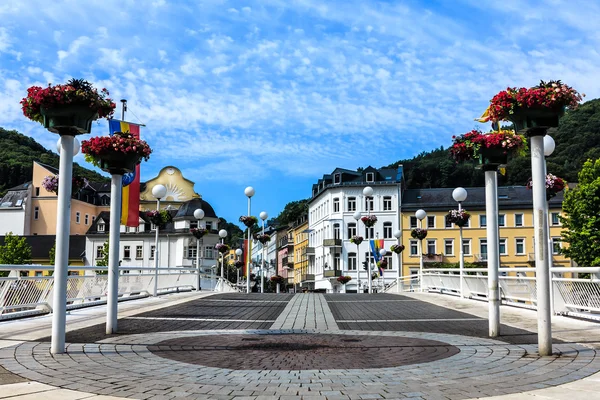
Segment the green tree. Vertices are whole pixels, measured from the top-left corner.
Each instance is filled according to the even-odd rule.
[[[238,225],[230,222],[223,218],[219,218],[218,228],[219,230],[224,229],[226,230],[228,234],[224,241],[231,249],[236,249],[241,247],[244,239],[245,239],[244,232]]]
[[[9,232],[5,236],[4,241],[4,245],[0,246],[0,264],[8,264],[19,265],[26,264],[31,262],[32,252],[31,246],[27,244],[25,237],[20,237]]]
[[[282,211],[276,218],[277,222],[280,226],[287,225],[294,222],[300,218],[300,217],[308,212],[308,203],[309,199],[305,199],[301,200],[288,202]]]
[[[96,260],[96,266],[100,266],[107,267],[109,263],[109,243],[107,240],[103,245],[102,253],[102,257]],[[95,271],[97,275],[103,275],[108,273],[108,271],[104,270],[99,270]]]
[[[576,188],[565,192],[563,206],[564,217],[560,217],[563,226],[566,230],[561,232],[561,240],[569,245],[560,251],[581,266],[595,266],[600,265],[600,159],[594,160],[587,160],[578,175],[579,183]]]
[[[50,264],[53,265],[54,265],[55,261],[56,241],[49,251],[49,256],[48,254]]]

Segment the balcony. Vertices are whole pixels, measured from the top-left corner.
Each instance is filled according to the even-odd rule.
[[[305,247],[305,254],[308,255],[313,255],[314,257],[315,253],[315,248],[313,247]]]
[[[315,278],[315,275],[313,274],[304,274],[302,275],[301,276],[301,281],[304,282],[309,281],[314,282]]]
[[[426,263],[439,263],[443,262],[443,255],[441,254],[424,254],[423,257],[423,262]]]
[[[487,253],[481,253],[479,254],[474,254],[474,262],[477,263],[487,263],[488,257]]]
[[[326,247],[334,247],[341,246],[342,244],[342,240],[340,239],[324,239],[323,242],[323,246]]]
[[[338,277],[342,275],[342,271],[340,270],[325,270],[323,273],[323,277],[326,278],[333,278]]]

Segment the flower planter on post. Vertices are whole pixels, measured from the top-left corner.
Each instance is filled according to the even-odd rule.
[[[57,223],[56,249],[54,264],[54,288],[51,345],[51,354],[63,353],[65,349],[66,305],[66,297],[68,266],[68,257],[70,230],[70,202],[72,186],[72,172],[74,149],[74,136],[90,132],[92,121],[99,118],[112,116],[116,104],[108,97],[108,92],[105,88],[99,93],[88,81],[71,79],[67,84],[45,87],[33,86],[28,89],[27,97],[23,98],[20,103],[24,115],[31,120],[40,123],[51,132],[60,135],[60,152],[59,175],[62,179],[58,182]]]

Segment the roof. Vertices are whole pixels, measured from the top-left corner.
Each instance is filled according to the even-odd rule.
[[[189,219],[195,219],[193,215],[195,210],[201,208],[204,212],[206,217],[213,218],[217,218],[216,214],[212,206],[207,202],[200,198],[194,198],[182,204],[174,218]]]
[[[457,202],[453,199],[452,194],[454,188],[435,188],[431,189],[407,189],[402,194],[402,211],[405,212],[415,211],[422,208],[426,211],[446,211],[457,208]],[[500,209],[512,209],[531,208],[533,203],[532,196],[532,192],[524,186],[503,186],[498,188],[498,205]],[[462,202],[462,206],[468,210],[484,210],[486,202],[485,193],[485,187],[472,187],[470,188],[465,188],[468,194],[466,201]],[[563,200],[563,194],[562,192],[550,200],[549,204],[551,208],[560,208]]]
[[[42,163],[38,161],[35,161],[36,163],[49,171],[54,174],[57,175],[59,174],[59,169],[55,167],[51,166],[47,164]]]
[[[32,247],[32,259],[41,259],[48,258],[50,250],[54,245],[56,240],[56,235],[32,235],[30,236],[24,236],[27,243]],[[85,251],[85,245],[86,239],[84,235],[71,235],[69,241],[69,259],[77,259],[82,258]],[[4,245],[4,236],[0,236],[0,245]]]
[[[32,182],[33,181],[29,181],[29,182],[24,183],[14,187],[7,189],[7,191],[17,191],[26,190],[31,186]]]
[[[0,208],[18,207],[21,208],[24,204],[29,194],[29,182],[10,189],[0,200]]]

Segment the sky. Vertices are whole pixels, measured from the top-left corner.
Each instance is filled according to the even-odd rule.
[[[486,126],[473,121],[484,112],[493,95],[509,86],[533,86],[542,80],[559,79],[587,95],[587,100],[600,97],[600,2],[584,0],[444,0],[440,1],[304,0],[52,0],[1,0],[0,13],[0,126],[27,134],[53,151],[58,137],[23,116],[19,104],[29,86],[63,83],[74,76],[108,89],[113,99],[127,98],[129,109],[126,120],[145,124],[141,134],[154,150],[150,160],[142,165],[142,181],[153,178],[165,165],[177,166],[219,215],[234,223],[247,212],[246,186],[255,187],[251,214],[267,211],[270,217],[278,215],[288,202],[310,197],[312,184],[336,168],[381,167],[451,143],[451,136]],[[92,133],[78,139],[108,134],[108,124],[103,119],[93,124]],[[74,161],[91,168],[79,154]]]

